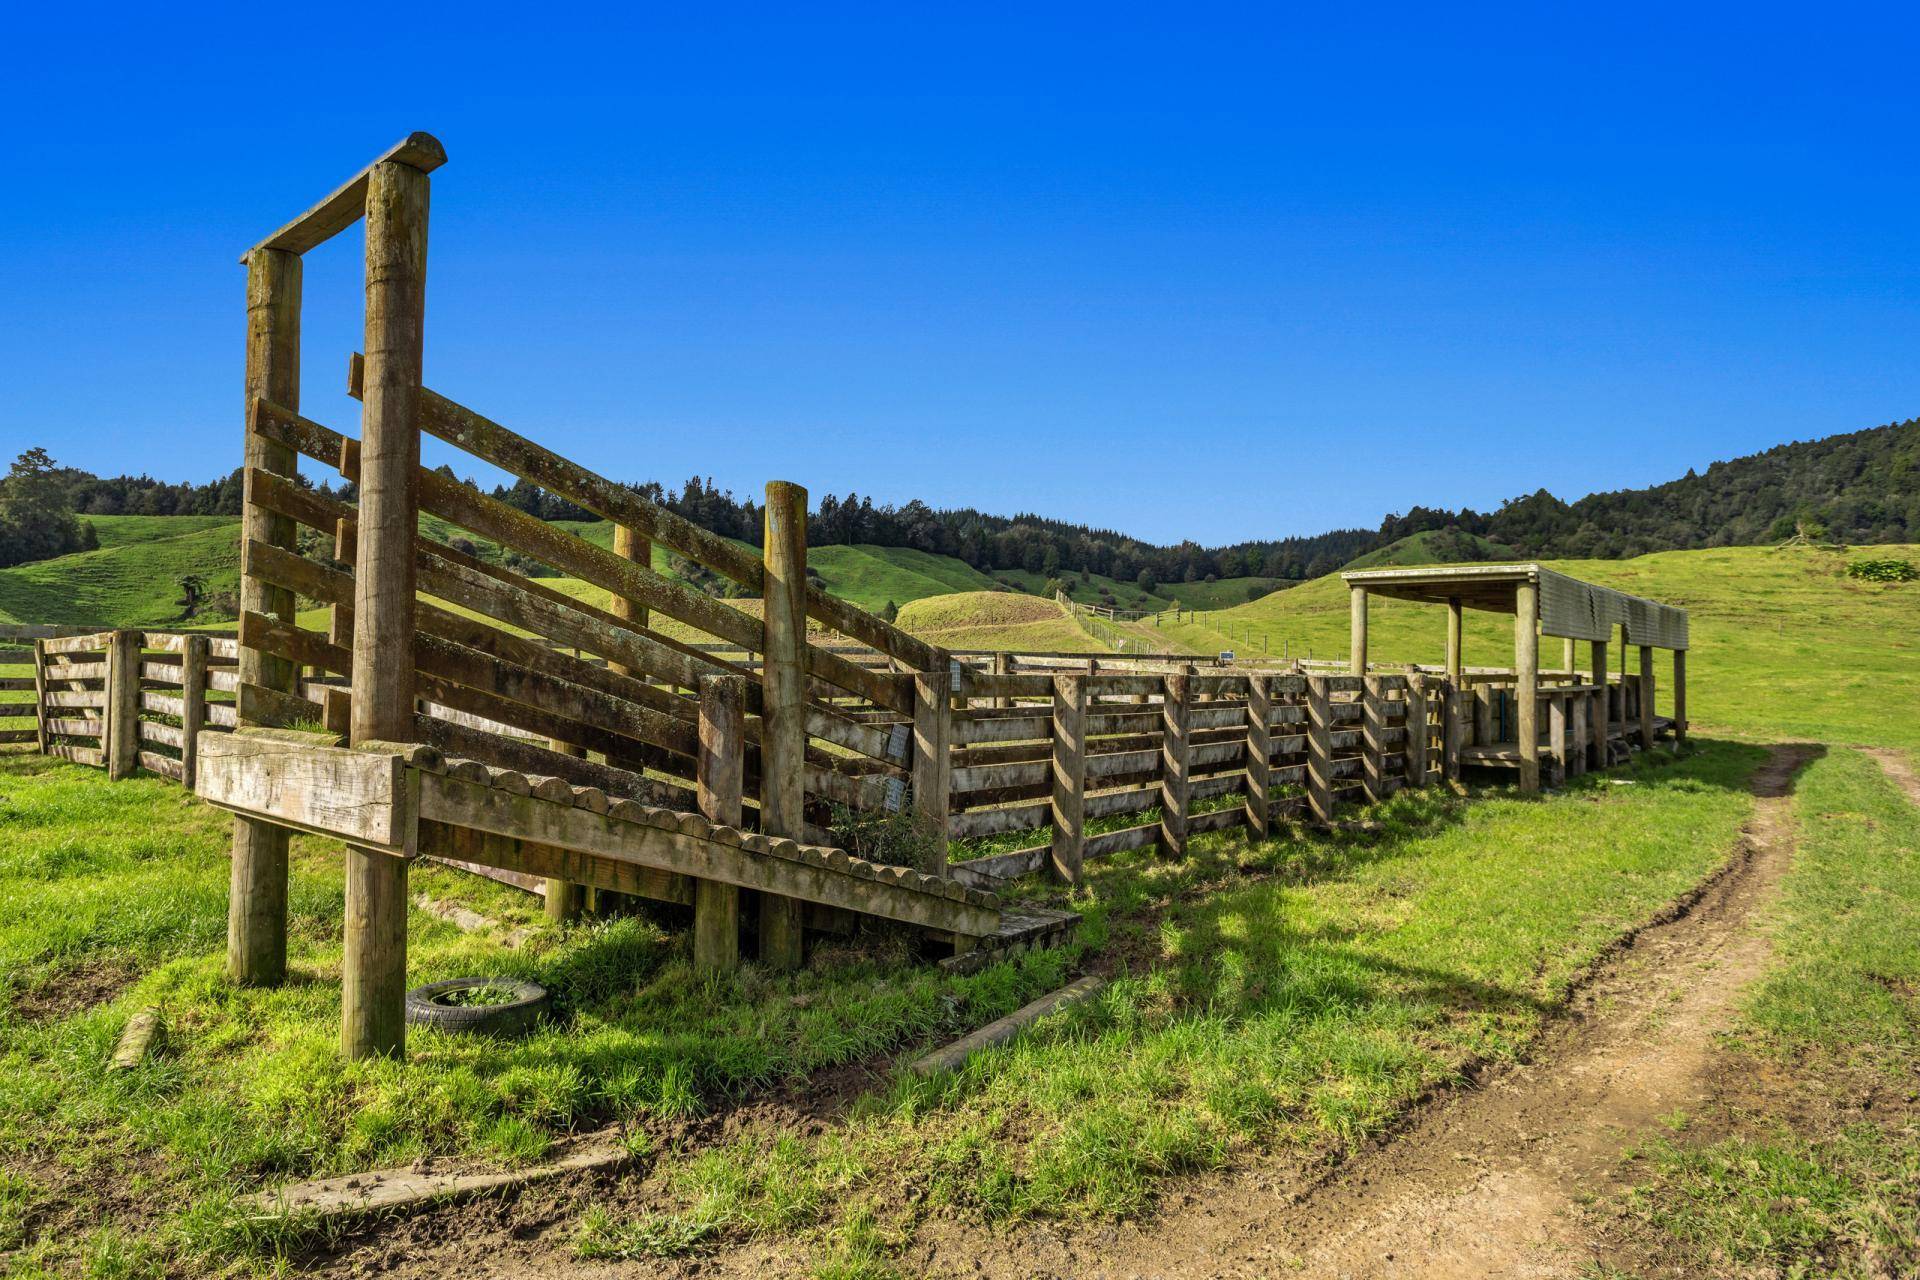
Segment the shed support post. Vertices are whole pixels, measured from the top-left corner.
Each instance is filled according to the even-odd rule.
[[[761,822],[764,835],[804,840],[804,771],[807,662],[806,635],[807,490],[795,483],[775,481],[767,483],[764,510],[764,644],[761,770]],[[774,969],[796,969],[803,960],[802,902],[770,893],[760,894],[760,945],[762,962]]]
[[[1362,675],[1366,674],[1368,659],[1368,592],[1364,586],[1351,586],[1350,591],[1350,670],[1352,674]]]
[[[1569,705],[1573,695],[1556,693],[1548,701],[1548,744],[1555,784],[1563,784],[1570,775],[1571,769],[1569,750]]]
[[[1676,755],[1684,748],[1687,732],[1686,682],[1686,649],[1676,649],[1672,651],[1673,657],[1673,744]]]
[[[1448,679],[1457,690],[1463,685],[1464,665],[1464,606],[1460,597],[1454,596],[1448,599],[1448,610],[1446,648],[1446,666]]]
[[[1162,710],[1163,732],[1160,792],[1161,815],[1159,842],[1161,856],[1182,857],[1187,851],[1189,821],[1191,737],[1190,731],[1192,691],[1188,675],[1165,676]]]
[[[271,823],[236,815],[232,827],[226,974],[241,986],[278,986],[285,976],[288,830]],[[243,422],[250,422],[253,401],[260,397],[294,410],[299,409],[300,333],[303,266],[298,253],[256,247],[247,256],[245,370],[243,392]],[[243,646],[238,651],[237,680],[282,692],[294,692],[299,672],[289,661]],[[253,503],[249,493],[243,504],[242,537],[292,551],[297,545],[295,522]],[[290,476],[297,474],[296,451],[242,427],[247,486],[255,470]],[[291,624],[295,611],[294,593],[252,576],[241,578],[241,608]]]
[[[1654,650],[1651,645],[1640,645],[1639,650],[1639,733],[1642,750],[1652,751],[1655,740],[1655,695]]]
[[[1248,676],[1248,698],[1246,711],[1245,812],[1252,839],[1266,839],[1270,829],[1269,797],[1271,750],[1271,699],[1270,676],[1251,671]]]
[[[1540,790],[1538,700],[1538,648],[1538,585],[1526,580],[1516,586],[1515,646],[1515,690],[1517,741],[1521,792],[1534,795]]]
[[[1591,680],[1599,687],[1594,702],[1591,728],[1593,757],[1592,764],[1597,769],[1606,769],[1610,762],[1610,730],[1612,687],[1609,683],[1608,662],[1608,642],[1603,640],[1591,641],[1590,652]]]
[[[1053,678],[1052,713],[1052,828],[1050,860],[1054,878],[1069,884],[1077,884],[1082,880],[1085,838],[1085,804],[1086,722],[1089,689],[1085,677],[1078,675],[1058,675]]]
[[[926,827],[927,844],[922,866],[916,868],[925,874],[945,876],[947,865],[951,772],[952,678],[949,669],[917,673],[914,677],[914,708],[912,780],[914,813]]]
[[[743,819],[745,679],[734,675],[703,675],[699,688],[699,734],[696,766],[699,809],[710,822],[738,829]],[[694,881],[693,962],[698,969],[732,970],[739,962],[739,888],[734,885],[702,878]]]
[[[420,449],[417,408],[422,377],[424,302],[430,184],[426,173],[404,163],[388,161],[372,167],[367,189],[365,358],[356,559],[350,741],[411,741],[414,715],[415,540],[418,533],[418,473]],[[345,939],[342,1000],[342,1050],[349,1059],[394,1054],[404,1050],[409,865],[402,857],[349,845],[345,853]]]

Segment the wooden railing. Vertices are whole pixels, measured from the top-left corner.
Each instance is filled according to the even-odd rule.
[[[195,771],[197,734],[203,729],[230,730],[235,724],[237,642],[233,638],[202,634],[124,629],[92,632],[71,628],[7,628],[0,641],[30,639],[33,647],[0,654],[0,660],[25,658],[33,674],[0,681],[0,689],[31,692],[31,701],[13,701],[20,719],[32,718],[32,728],[0,730],[0,742],[33,742],[40,753],[104,769],[113,779],[128,777],[139,767],[192,787]]]

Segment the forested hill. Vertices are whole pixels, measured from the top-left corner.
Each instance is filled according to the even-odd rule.
[[[1425,530],[1457,527],[1532,556],[1614,559],[1667,550],[1772,543],[1802,532],[1815,539],[1862,544],[1920,541],[1920,418],[1901,423],[1776,447],[1763,453],[1712,464],[1705,471],[1650,488],[1594,494],[1569,504],[1543,490],[1509,502],[1489,515],[1417,508],[1402,517],[1389,517],[1380,530],[1385,543]]]
[[[1047,580],[1066,574],[1098,575],[1151,592],[1159,585],[1255,577],[1295,580],[1317,577],[1418,533],[1446,534],[1432,543],[1478,559],[1494,553],[1563,558],[1623,558],[1656,551],[1776,542],[1800,530],[1817,539],[1859,543],[1920,541],[1920,418],[1873,429],[1781,446],[1651,488],[1590,495],[1570,504],[1543,490],[1508,502],[1492,513],[1421,507],[1385,518],[1377,530],[1350,529],[1207,548],[1193,542],[1158,547],[1117,532],[1027,514],[1000,516],[969,509],[933,509],[917,498],[897,506],[853,493],[818,495],[808,534],[813,545],[878,546],[958,559],[978,573],[1026,572]],[[204,485],[158,483],[146,477],[103,478],[57,466],[41,449],[24,453],[0,484],[0,566],[62,554],[87,546],[89,515],[230,515],[240,508],[238,472]],[[721,534],[757,544],[761,519],[757,505],[696,476],[674,490],[649,481],[633,485],[638,492]],[[493,495],[546,520],[588,519],[590,514],[523,481]]]

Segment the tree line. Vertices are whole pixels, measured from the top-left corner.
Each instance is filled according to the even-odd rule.
[[[1543,490],[1509,500],[1490,513],[1421,507],[1386,516],[1377,529],[1339,529],[1320,534],[1204,547],[1194,542],[1155,546],[1119,532],[1024,513],[1005,517],[968,508],[936,509],[917,499],[898,506],[855,493],[822,496],[808,522],[813,545],[870,544],[955,557],[984,572],[1023,570],[1038,574],[1091,573],[1128,582],[1166,584],[1248,576],[1297,581],[1317,577],[1412,534],[1442,530],[1467,559],[1476,548],[1472,534],[1533,557],[1622,558],[1663,550],[1777,542],[1798,532],[1813,538],[1863,544],[1920,541],[1920,418],[1818,440],[1782,445],[1650,488],[1593,494],[1570,504]],[[161,482],[145,476],[104,477],[55,465],[43,449],[29,449],[0,484],[0,566],[81,549],[90,535],[86,515],[239,515],[243,483],[238,470],[205,484]],[[673,489],[652,480],[631,485],[635,492],[714,532],[756,545],[762,540],[760,506],[696,475]],[[523,480],[493,487],[491,496],[547,521],[598,520],[596,515]],[[356,496],[350,483],[321,482],[319,491],[351,503]]]

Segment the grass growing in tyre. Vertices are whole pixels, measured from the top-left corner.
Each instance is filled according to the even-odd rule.
[[[1655,1233],[1656,1256],[1674,1255],[1684,1264],[1745,1268],[1782,1274],[1908,1275],[1920,1266],[1920,1091],[1912,1073],[1920,1043],[1920,812],[1890,784],[1876,765],[1857,751],[1837,751],[1807,768],[1795,794],[1800,846],[1770,921],[1777,964],[1754,991],[1734,1038],[1730,1079],[1791,1081],[1768,1089],[1735,1090],[1723,1114],[1691,1118],[1646,1151],[1650,1180],[1635,1192],[1629,1207]]]
[[[822,1258],[825,1273],[874,1274],[910,1200],[991,1219],[1119,1214],[1143,1207],[1167,1178],[1259,1147],[1321,1152],[1373,1132],[1468,1061],[1520,1054],[1575,978],[1616,937],[1722,862],[1750,805],[1743,784],[1760,753],[1718,744],[1676,765],[1661,759],[1542,801],[1409,792],[1380,807],[1380,839],[1197,837],[1189,860],[1167,864],[1144,852],[1095,867],[1077,942],[969,977],[950,977],[883,945],[834,948],[801,976],[698,977],[678,936],[636,917],[559,936],[539,928],[531,900],[462,873],[419,868],[414,893],[458,901],[507,927],[535,926],[529,944],[508,951],[498,930],[467,934],[424,910],[412,913],[410,983],[478,973],[530,978],[554,990],[567,1021],[512,1043],[415,1032],[406,1062],[342,1063],[337,1052],[340,887],[337,852],[318,840],[295,840],[290,985],[275,991],[237,991],[222,976],[227,820],[156,779],[107,785],[97,772],[17,756],[0,763],[0,959],[11,987],[0,1039],[0,1129],[0,1234],[24,1266],[71,1266],[98,1252],[127,1274],[271,1264],[288,1237],[264,1233],[231,1203],[234,1192],[432,1156],[484,1165],[535,1159],[556,1136],[612,1119],[632,1124],[636,1150],[676,1155],[646,1165],[668,1208],[641,1224],[609,1211],[581,1227],[582,1248],[620,1254],[699,1249],[748,1235],[823,1239],[860,1222],[866,1243]],[[939,1080],[895,1077],[816,1138],[753,1129],[720,1147],[681,1149],[685,1122],[826,1067],[879,1060],[975,1027],[1062,983],[1081,964],[1114,971],[1104,998]],[[131,1073],[100,1070],[127,1016],[149,1002],[167,1011],[169,1049]],[[100,1003],[80,1007],[81,974],[112,974]]]

